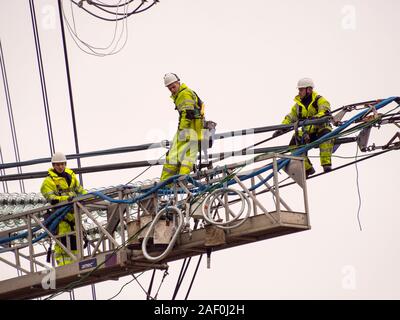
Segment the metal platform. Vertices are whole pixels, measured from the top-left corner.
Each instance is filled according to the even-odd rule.
[[[24,230],[28,232],[27,241],[20,243],[13,241],[6,247],[0,249],[0,261],[26,274],[0,282],[0,299],[30,299],[49,295],[61,289],[65,291],[108,280],[116,280],[124,276],[154,269],[166,269],[169,262],[201,254],[211,250],[216,251],[303,231],[310,229],[306,185],[303,159],[292,157],[292,165],[287,168],[288,178],[297,181],[291,192],[296,192],[300,190],[302,209],[294,211],[282,197],[283,189],[279,188],[279,184],[276,166],[276,158],[282,155],[272,155],[256,159],[255,165],[266,162],[273,165],[274,182],[270,186],[261,174],[242,182],[240,178],[258,169],[254,168],[239,175],[234,173],[235,166],[227,167],[221,172],[213,172],[213,181],[224,181],[227,176],[236,181],[236,189],[229,189],[222,184],[216,193],[206,192],[206,198],[195,203],[207,203],[200,208],[192,209],[188,204],[193,198],[193,186],[177,181],[170,195],[161,195],[157,192],[152,193],[134,205],[123,203],[111,203],[89,195],[73,201],[77,229],[73,233],[77,237],[78,254],[74,255],[66,248],[76,262],[65,266],[55,267],[43,262],[46,252],[32,240],[36,237],[31,230],[36,226],[44,226],[42,215],[49,207],[24,212],[12,218],[26,221],[25,225],[7,231],[6,234],[12,235]],[[114,188],[103,192],[111,199],[120,200],[132,198],[154,188],[154,184],[136,190],[123,188]],[[173,208],[179,208],[180,214],[168,219],[157,221],[159,215],[165,208],[166,201],[173,204]],[[129,226],[133,223],[139,227],[147,220],[153,221],[138,231],[134,238]],[[90,234],[89,252],[83,248],[83,233]],[[166,224],[177,231],[175,240],[165,229]],[[141,242],[150,238],[155,241],[145,247],[146,251],[141,250]],[[212,183],[206,173],[202,178],[196,177],[199,183],[206,181]],[[262,182],[262,189],[252,190],[256,183],[257,178]],[[52,241],[60,243],[59,236],[51,234]],[[91,219],[94,228],[90,229],[84,223]],[[149,231],[162,224],[162,232]],[[108,214],[101,217],[94,214],[100,210]],[[240,206],[247,215],[236,214]],[[211,214],[205,215],[207,205]],[[0,222],[11,219],[2,217]],[[162,252],[169,253],[163,258]],[[172,244],[171,250],[165,248]],[[162,258],[150,260],[157,256]]]
[[[124,247],[115,254],[111,252],[105,252],[93,258],[85,259],[76,263],[53,269],[54,275],[44,271],[37,272],[0,282],[0,299],[30,299],[52,294],[55,290],[43,287],[51,286],[51,281],[55,281],[57,288],[67,287],[70,283],[79,282],[75,288],[108,280],[116,280],[120,277],[153,269],[166,269],[165,263],[205,253],[208,247],[205,246],[206,233],[205,228],[193,231],[191,239],[187,233],[179,236],[178,243],[168,257],[161,263],[152,263],[146,260],[141,254],[135,255],[135,251]],[[275,224],[264,215],[249,217],[244,224],[233,230],[226,235],[226,244],[211,248],[216,251],[290,234],[310,229],[307,220],[307,215],[303,213],[289,212],[282,212],[278,215],[275,211],[272,215],[281,221]],[[93,273],[92,270],[103,263],[105,263]]]

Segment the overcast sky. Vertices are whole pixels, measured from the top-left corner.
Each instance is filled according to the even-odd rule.
[[[85,152],[171,139],[176,127],[178,116],[161,79],[166,72],[174,72],[205,101],[207,118],[218,122],[218,132],[279,124],[292,105],[298,78],[311,76],[316,84],[316,91],[330,101],[333,109],[354,102],[399,95],[400,51],[398,15],[400,8],[399,0],[330,1],[312,0],[301,1],[161,0],[159,4],[142,14],[131,16],[127,23],[128,31],[117,45],[119,49],[127,35],[127,43],[118,54],[101,57],[86,54],[76,45],[70,33],[66,34],[79,141],[81,152]],[[312,230],[213,253],[211,269],[207,269],[203,259],[190,299],[329,299],[400,299],[400,244],[398,232],[400,225],[398,204],[399,152],[391,152],[359,164],[359,181],[362,203],[360,215],[363,231],[359,231],[357,219],[358,200],[355,167],[351,166],[308,182]],[[20,149],[21,161],[50,156],[28,0],[13,0],[0,2],[0,31]],[[69,154],[75,152],[57,3],[53,0],[35,0],[56,150]],[[99,21],[73,6],[76,28],[80,39],[97,47],[107,47],[113,39],[115,23]],[[125,183],[141,171],[132,169],[84,175],[85,188],[103,187]],[[0,142],[5,162],[14,162],[14,158],[4,91],[1,85],[0,96]],[[83,159],[84,166],[159,157],[161,150],[150,152]],[[171,299],[181,262],[170,263],[170,273],[160,291],[159,298]],[[98,299],[110,298],[130,278],[126,277],[117,282],[107,282],[96,286]],[[137,283],[130,283],[119,295],[120,299],[145,298]],[[396,131],[395,127],[373,133],[371,142],[386,143]],[[356,145],[346,145],[337,150],[337,156],[355,156]],[[26,181],[27,192],[38,192],[42,179]],[[155,167],[145,173],[140,180],[158,177],[162,168]],[[76,298],[91,298],[90,287],[76,290]],[[63,0],[68,23],[73,24],[70,1]],[[14,276],[15,272],[2,266],[0,279]],[[47,170],[49,164],[28,167],[25,171]],[[18,183],[9,183],[10,191],[19,192]],[[287,135],[274,142],[278,144],[288,143]],[[151,273],[141,276],[146,287]],[[320,172],[319,159],[313,159],[315,168]],[[318,156],[318,150],[313,150],[310,155]],[[341,162],[334,157],[333,166]],[[72,161],[68,165],[75,168],[76,163]],[[187,282],[180,293],[186,292]]]

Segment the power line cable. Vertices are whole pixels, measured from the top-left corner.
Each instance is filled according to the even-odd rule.
[[[133,178],[128,182],[125,184],[128,184],[140,177],[142,175],[152,167],[155,165],[157,165],[160,159],[164,157],[168,152],[164,154],[159,157],[156,161],[151,164],[144,170]]]
[[[8,185],[6,181],[2,181],[3,189],[4,192],[9,193]],[[0,163],[4,163],[3,154],[2,155],[1,145],[0,147]],[[0,175],[3,176],[5,175],[5,169],[0,169]]]
[[[124,16],[126,19],[127,13],[121,14],[123,13],[118,13],[118,10],[121,5],[118,6],[116,11],[114,12],[108,10],[103,8],[102,6],[92,3],[93,6],[102,11],[115,16]],[[129,4],[133,1],[125,1],[123,5],[124,6],[124,10],[128,8]],[[142,1],[142,3],[134,10],[138,10],[144,3],[144,1]]]
[[[64,27],[62,9],[62,0],[58,0],[58,4],[60,23],[62,38],[63,47],[65,63],[67,79],[69,96],[73,129],[76,153],[80,154],[79,150],[79,146],[77,129],[75,113],[74,106],[72,91],[71,77],[70,76],[69,65],[65,35],[65,31]],[[83,187],[83,181],[82,174],[79,174],[80,183]],[[81,168],[81,162],[79,157],[77,160],[78,168]]]
[[[114,5],[111,5],[100,2],[102,1],[97,2],[93,1],[90,1],[90,3],[87,0],[88,4],[90,4],[96,5],[101,7],[116,8],[123,6],[123,5],[118,4]],[[125,3],[128,4],[129,4],[136,0],[130,0]],[[120,0],[119,2],[121,2]],[[143,3],[143,0],[142,1]]]
[[[147,300],[154,300],[144,288],[141,283],[137,280],[138,276],[137,278],[133,273],[132,275],[141,288],[146,295]]]
[[[156,300],[157,300],[158,294],[163,283],[166,277],[167,276],[169,275],[168,270],[169,269],[165,270],[161,281],[159,285],[158,289],[153,299]]]
[[[148,291],[148,295],[146,299],[149,300],[151,299],[149,298],[151,294],[153,284],[156,271],[156,269],[153,269],[153,271],[151,279],[148,290],[147,293]]]
[[[134,146],[122,147],[108,149],[90,152],[81,153],[77,154],[66,155],[68,160],[89,157],[104,155],[108,155],[120,153],[143,151],[158,148],[165,147],[165,141],[161,142],[163,143],[158,142],[154,143],[148,143]],[[215,134],[214,140],[216,140],[234,137],[244,136],[263,133],[280,129],[293,129],[293,124],[288,125],[277,125],[261,127],[254,128],[244,129],[233,131],[223,132]],[[3,165],[0,165],[0,168],[10,168],[20,166],[24,166],[42,163],[46,163],[50,161],[50,158],[42,158],[38,159],[20,162],[11,163],[7,163]],[[307,125],[317,124],[321,124],[326,122],[326,120],[317,119],[319,120],[307,120],[300,122],[300,124]],[[167,140],[170,146],[172,142]],[[275,146],[274,148],[270,150],[276,150]],[[288,146],[283,146],[286,148]]]
[[[82,3],[85,1],[89,4],[98,5],[96,6],[107,8],[116,8],[121,7],[126,4],[108,4],[100,1],[98,2],[94,1],[90,1],[90,4],[88,0],[83,0]],[[130,0],[125,3],[128,4],[129,4],[136,0]],[[120,3],[121,1],[117,2]]]
[[[37,26],[37,22],[34,4],[33,0],[29,0],[32,23],[32,26],[35,42],[37,60],[39,71],[42,92],[42,96],[44,105],[44,110],[46,121],[47,130],[49,142],[50,152],[50,156],[55,153],[55,147],[52,127],[51,120],[50,110],[48,100],[47,90],[45,78],[40,42],[39,34]]]
[[[139,10],[137,9],[140,8],[145,2],[147,2],[142,0],[142,2],[139,6],[139,7],[128,13],[124,17],[115,19],[111,19],[100,16],[94,13],[75,2],[76,1],[71,0],[75,5],[91,15],[99,19],[106,21],[112,21],[110,22],[119,21],[125,19],[131,16],[131,15],[141,13],[148,10],[152,7],[157,3],[160,1],[156,0],[153,0],[153,3],[147,7],[143,9]]]
[[[126,282],[115,295],[108,299],[108,300],[112,300],[118,296],[122,291],[125,287],[135,280],[134,276],[130,281]],[[139,277],[145,272],[143,272],[139,274],[138,277]]]
[[[181,285],[186,274],[188,268],[191,261],[191,257],[187,258],[185,258],[182,265],[180,273],[178,277],[177,283],[171,300],[175,300],[176,297],[179,291]],[[186,265],[185,267],[185,263],[187,261]]]
[[[128,26],[126,18],[123,22],[122,29],[120,35],[113,48],[109,52],[105,53],[101,52],[97,52],[96,50],[106,50],[110,48],[116,39],[116,35],[118,27],[117,15],[114,21],[115,21],[115,25],[114,32],[112,40],[108,46],[104,47],[96,47],[84,41],[80,38],[76,29],[75,16],[72,4],[74,3],[71,1],[71,14],[73,22],[73,29],[71,26],[67,18],[63,6],[62,8],[63,16],[65,20],[68,30],[71,35],[73,40],[80,50],[88,54],[97,56],[102,57],[115,54],[121,51],[125,46],[127,42],[128,38]],[[125,32],[125,40],[123,45],[117,50],[116,50],[119,42],[124,34]],[[79,43],[80,43],[90,50],[88,51],[81,47]],[[124,8],[126,15],[127,7]]]
[[[200,263],[202,259],[203,254],[201,254],[199,258],[198,263],[197,263],[195,271],[190,284],[187,292],[185,298],[186,301],[189,295],[193,284],[197,274],[199,267]]]
[[[3,51],[2,47],[1,38],[0,41],[0,63],[1,67],[4,86],[6,100],[9,118],[10,127],[12,138],[16,162],[20,162],[20,156],[17,136],[13,112],[11,100],[9,89],[7,76]],[[23,180],[19,180],[20,189],[22,193],[25,193],[25,188]],[[22,169],[18,165],[17,170],[18,174],[22,174]]]
[[[359,178],[359,172],[358,168],[357,161],[355,162],[356,174],[356,180],[358,197],[359,203],[358,207],[357,218],[360,230],[361,231],[362,231],[362,227],[360,219],[360,213],[362,202],[360,191]],[[356,145],[356,154],[355,159],[357,160],[358,153],[359,149],[358,145]]]
[[[89,47],[89,48],[103,50],[109,49],[114,42],[115,40],[118,27],[118,23],[116,20],[115,24],[113,36],[112,40],[108,46],[104,47],[96,47],[85,42],[79,38],[77,30],[75,21],[75,17],[73,4],[74,3],[70,2],[70,6],[71,14],[73,22],[73,33],[72,35],[76,37],[79,41]],[[64,19],[65,19],[68,25],[69,25],[68,21],[65,14],[65,11],[63,10]],[[119,41],[121,37],[122,36],[120,36]],[[70,32],[70,27],[69,30]]]

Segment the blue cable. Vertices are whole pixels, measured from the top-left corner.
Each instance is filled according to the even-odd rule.
[[[91,194],[104,200],[114,203],[132,204],[142,200],[155,192],[162,195],[169,195],[173,194],[173,190],[169,188],[162,188],[169,184],[177,181],[182,175],[175,175],[162,182],[135,198],[123,200],[114,199],[98,191],[92,192]],[[363,110],[334,130],[326,134],[313,142],[306,145],[291,153],[294,156],[299,156],[325,141],[330,139],[348,127],[357,120],[361,118],[371,110]],[[45,220],[44,225],[49,227],[49,231],[53,233],[60,222],[72,208],[70,205],[65,207],[60,208]],[[200,183],[188,175],[186,178],[187,181],[193,184],[196,188],[190,192],[194,194],[201,192],[205,192],[213,187],[209,185],[207,186]],[[243,181],[256,176],[269,170],[273,169],[273,165],[270,164],[250,174],[240,177],[240,180]],[[0,238],[0,245],[6,243],[13,241],[17,239],[28,237],[28,232],[26,231],[11,237]],[[398,97],[391,97],[382,101],[374,106],[375,110],[379,110],[390,103],[400,98]],[[273,177],[273,172],[264,179],[249,189],[251,191],[256,189]],[[290,159],[279,159],[277,162],[277,167],[278,171],[286,166],[290,161]],[[40,236],[36,237],[32,242],[34,243],[42,239],[47,236],[47,232],[43,232]],[[237,183],[234,179],[226,183],[229,186]],[[41,229],[39,226],[32,229],[32,233],[34,233]],[[185,193],[185,190],[178,189],[177,193]]]
[[[109,197],[99,192],[93,192],[92,194],[110,202],[117,203],[124,203],[131,204],[143,199],[157,191],[158,195],[169,195],[171,191],[169,188],[163,189],[166,185],[176,181],[182,175],[175,175],[164,181],[158,185],[139,196],[128,200],[117,200]],[[313,142],[306,145],[291,153],[294,156],[301,156],[302,154],[334,136],[342,131],[371,110],[363,110],[334,130],[326,134]],[[212,186],[205,186],[187,175],[186,180],[193,184],[196,188],[190,191],[195,194],[209,190]],[[274,165],[270,164],[250,174],[239,177],[242,182],[243,181],[256,176],[272,169]],[[400,97],[392,97],[382,101],[375,106],[375,109],[378,110],[383,107],[399,98]],[[273,172],[264,179],[249,189],[251,192],[261,186],[266,182],[273,177]],[[278,171],[285,167],[290,161],[290,159],[279,159],[277,162]],[[227,186],[236,184],[236,180],[227,181]],[[185,193],[183,189],[178,189],[177,193]]]
[[[46,226],[47,227],[50,223],[50,230],[53,234],[55,230],[60,221],[64,218],[67,213],[71,210],[72,206],[68,206],[59,208],[49,217],[44,221],[44,226]],[[18,239],[25,238],[28,236],[28,231],[25,231],[21,233],[10,237],[8,237],[0,238],[0,245],[14,241]],[[39,226],[32,228],[32,234],[33,234],[40,230],[42,228]],[[34,243],[38,241],[43,238],[42,236],[40,239],[34,238],[36,239],[31,242]],[[46,237],[47,233],[45,231],[41,236],[44,234]]]
[[[362,111],[331,132],[326,134],[313,142],[309,144],[298,149],[291,154],[294,156],[299,156],[323,142],[328,140],[348,127],[355,121],[361,118],[371,110],[366,109]],[[400,97],[392,97],[387,99],[386,99],[374,106],[377,111]],[[264,172],[268,170],[272,169],[272,164],[264,168],[259,170],[253,174],[242,177],[241,180],[242,181]],[[248,190],[252,191],[256,189],[262,185],[267,181],[273,177],[273,174],[270,174],[263,180]],[[277,161],[278,167],[278,171],[287,165],[290,161],[290,159],[281,159]]]

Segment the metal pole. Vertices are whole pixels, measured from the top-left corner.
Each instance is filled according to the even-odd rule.
[[[32,242],[33,238],[32,233],[31,219],[30,215],[27,215],[28,240],[29,250],[30,269],[30,272],[33,273],[34,271],[34,265],[33,258],[34,260],[33,254],[34,256],[34,251]]]
[[[302,178],[303,186],[304,206],[305,211],[307,219],[307,225],[310,226],[309,206],[308,201],[308,195],[306,177],[304,161],[306,160],[302,159]]]
[[[97,300],[96,291],[95,284],[91,284],[92,300]],[[87,249],[89,257],[90,255],[91,257],[91,250],[90,246],[91,246],[89,239],[88,241],[89,241]]]
[[[69,64],[67,52],[67,48],[65,36],[65,30],[63,21],[62,6],[61,0],[58,0],[58,6],[60,19],[60,23],[62,35],[64,53],[66,70],[67,78],[69,93],[70,104],[71,108],[71,113],[73,126],[75,145],[76,153],[79,155],[79,147],[77,130],[73,99],[72,90],[71,80],[69,68]],[[79,157],[77,159],[78,168],[81,168],[81,162]],[[82,174],[79,174],[79,179],[82,186],[83,184]]]
[[[277,156],[278,155],[274,155],[273,160],[273,176],[275,192],[276,202],[276,211],[278,215],[279,223],[281,222],[281,211],[280,206],[281,200],[280,202],[279,187],[279,183],[277,173],[278,173]]]

